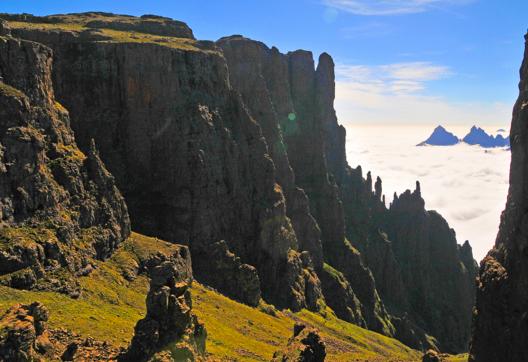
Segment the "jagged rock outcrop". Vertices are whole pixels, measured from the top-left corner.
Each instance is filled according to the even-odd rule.
[[[323,270],[319,275],[322,283],[323,291],[327,303],[341,319],[345,320],[365,328],[367,328],[367,324],[362,314],[363,307],[346,277],[340,272],[328,264],[325,264]]]
[[[136,324],[134,336],[128,349],[118,360],[123,361],[144,361],[153,360],[163,355],[163,360],[172,361],[198,361],[204,359],[206,338],[206,331],[203,325],[192,312],[192,303],[189,289],[192,282],[192,274],[190,254],[186,247],[182,246],[173,255],[157,254],[146,261],[145,267],[150,278],[150,289],[147,296],[147,316]]]
[[[297,324],[294,326],[293,337],[289,340],[285,349],[275,352],[272,361],[275,362],[321,362],[325,360],[326,354],[326,347],[324,342],[315,328],[308,328],[302,324]]]
[[[167,38],[163,42],[151,32],[147,38],[124,40],[104,31],[109,27],[122,27],[108,24],[122,21],[120,16],[90,13],[32,19],[33,24],[40,21],[49,27],[16,28],[16,35],[44,43],[54,49],[54,84],[59,98],[70,110],[73,128],[81,148],[86,149],[91,138],[95,139],[104,160],[126,198],[133,225],[137,231],[172,241],[188,244],[193,255],[195,275],[200,280],[239,300],[255,306],[260,293],[254,289],[259,284],[262,297],[275,305],[295,309],[316,305],[305,296],[311,291],[317,294],[313,298],[321,299],[319,282],[309,259],[301,256],[295,231],[287,215],[282,189],[276,182],[274,163],[270,157],[259,126],[248,114],[238,94],[230,88],[225,60],[214,45],[187,38]],[[99,32],[87,31],[87,18],[104,19]],[[61,29],[62,22],[75,23],[82,28],[77,32]],[[109,41],[99,42],[101,36],[110,37]],[[238,285],[248,289],[239,291]]]
[[[268,145],[269,152],[275,164],[277,181],[283,189],[287,202],[287,214],[290,218],[298,239],[300,249],[309,251],[317,270],[322,270],[323,259],[319,228],[310,212],[308,199],[304,191],[295,184],[295,176],[288,157],[288,150],[281,128],[285,123],[295,121],[289,119],[296,117],[289,92],[290,88],[288,80],[288,64],[283,56],[275,47],[270,51],[264,44],[246,39],[240,36],[219,39],[217,43],[221,48],[228,63],[230,80],[231,84],[241,95],[252,116],[259,122]]]
[[[466,350],[471,327],[471,312],[474,301],[474,287],[475,265],[469,243],[465,243],[462,247],[457,244],[455,233],[439,213],[425,210],[419,183],[413,193],[408,190],[393,201],[388,213],[386,229],[392,243],[392,248],[399,265],[401,276],[405,287],[408,305],[406,310],[411,318],[423,329],[436,338],[444,351],[451,352],[458,352]]]
[[[528,182],[528,171],[526,159],[528,151],[527,130],[526,125],[528,121],[528,36],[527,34],[524,58],[520,72],[519,96],[513,110],[513,116],[510,135],[512,156],[510,170],[510,185],[505,209],[502,215],[495,246],[481,262],[477,287],[476,304],[473,315],[473,328],[470,355],[470,361],[486,362],[490,361],[519,361],[528,360],[528,291],[526,287],[528,280],[528,243],[527,230],[528,220],[527,215],[528,195],[526,189]]]
[[[10,308],[0,319],[0,360],[5,361],[21,362],[37,360],[44,357],[50,346],[49,338],[46,323],[49,317],[49,311],[40,303],[36,302],[29,305],[16,305]]]
[[[68,113],[55,99],[51,78],[52,52],[48,47],[32,42],[11,38],[9,29],[3,21],[0,30],[0,276],[0,283],[11,287],[27,289],[36,288],[64,292],[74,296],[78,296],[78,288],[74,279],[66,276],[80,275],[91,270],[90,258],[105,259],[130,232],[130,223],[126,205],[111,176],[100,159],[93,143],[89,144],[85,154],[78,149],[71,129]],[[65,269],[67,273],[58,272]]]
[[[97,341],[92,338],[83,338],[67,330],[61,329],[52,329],[48,328],[49,311],[44,305],[38,302],[27,305],[15,305],[8,309],[0,319],[0,360],[16,362],[41,361],[104,361],[115,360],[119,353],[119,349],[106,342]]]
[[[442,360],[439,354],[434,350],[429,350],[423,355],[422,360],[422,362],[441,362]]]

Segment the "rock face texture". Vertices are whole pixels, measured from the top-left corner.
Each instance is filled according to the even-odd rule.
[[[419,183],[414,192],[407,191],[394,201],[389,210],[386,229],[391,240],[394,254],[399,266],[400,273],[406,292],[406,303],[394,307],[405,307],[412,319],[424,330],[437,338],[444,351],[453,352],[462,351],[467,348],[471,324],[471,312],[474,302],[474,282],[476,266],[472,255],[471,248],[467,242],[462,246],[457,245],[455,234],[444,219],[435,211],[425,211]]]
[[[7,310],[0,320],[0,360],[17,362],[38,361],[107,361],[111,360],[115,361],[119,353],[119,349],[106,342],[97,341],[92,338],[83,338],[69,331],[62,329],[57,330],[48,328],[49,313],[47,308],[39,302],[35,302],[29,305],[16,305]]]
[[[170,41],[157,43],[148,39],[123,41],[124,31],[120,36],[105,32],[109,25],[105,23],[100,34],[85,30],[73,31],[60,30],[64,22],[71,21],[70,17],[41,18],[42,30],[34,25],[32,29],[17,28],[16,35],[44,43],[54,49],[54,84],[58,96],[71,112],[73,126],[82,149],[86,149],[91,139],[95,139],[105,161],[126,198],[134,230],[168,240],[188,244],[193,255],[195,276],[200,280],[245,303],[256,306],[261,296],[275,305],[296,310],[305,307],[316,308],[318,299],[322,299],[320,283],[314,271],[312,257],[301,255],[295,230],[286,213],[285,200],[282,188],[276,183],[275,168],[259,126],[249,115],[238,94],[230,88],[226,63],[220,52],[212,45],[186,38],[174,38]],[[117,17],[98,14],[80,14],[75,20],[86,25],[86,19],[91,17],[108,22],[123,21]],[[106,36],[109,41],[99,41]]]
[[[157,352],[164,347],[163,357],[169,360],[180,361],[196,361],[203,360],[205,349],[206,332],[204,327],[192,312],[192,302],[189,288],[192,282],[192,273],[189,250],[182,246],[175,254],[168,256],[161,253],[152,257],[147,261],[145,266],[150,279],[150,288],[147,298],[147,316],[136,324],[134,336],[128,350],[118,359],[122,361],[142,361],[155,360],[162,357]]]
[[[386,334],[394,333],[389,318],[377,293],[372,275],[363,263],[357,251],[345,240],[343,208],[334,176],[341,173],[346,162],[344,154],[344,129],[338,126],[333,109],[334,87],[333,61],[326,53],[320,57],[319,66],[315,69],[312,54],[303,50],[283,55],[275,48],[270,49],[263,44],[240,36],[221,38],[217,43],[222,49],[227,61],[231,83],[241,94],[252,116],[262,125],[263,133],[271,150],[270,154],[277,165],[277,180],[285,191],[287,212],[290,216],[297,234],[303,236],[299,244],[302,249],[310,252],[321,275],[335,288],[325,287],[327,303],[338,311],[340,317]],[[344,278],[328,271],[333,267],[320,270],[324,260],[343,273]]]
[[[49,316],[48,310],[41,304],[37,302],[30,305],[16,305],[12,307],[4,314],[0,320],[0,360],[17,362],[38,360],[45,356],[47,348],[50,344],[48,337],[48,332],[46,326]]]
[[[51,77],[52,53],[48,47],[35,43],[12,38],[7,24],[1,23],[0,28],[0,241],[0,283],[11,287],[27,289],[35,288],[60,291],[75,296],[79,294],[73,278],[58,277],[65,274],[58,270],[66,270],[68,275],[78,275],[91,271],[90,258],[105,259],[130,233],[130,223],[126,205],[111,176],[103,164],[93,143],[89,143],[85,154],[78,149],[73,136],[67,111],[55,100]]]
[[[528,173],[526,158],[528,153],[527,129],[528,115],[528,36],[525,36],[527,43],[522,66],[520,72],[519,97],[514,107],[510,135],[512,156],[510,172],[510,186],[505,210],[502,215],[499,231],[494,247],[481,263],[478,280],[476,304],[473,316],[473,329],[470,353],[470,361],[522,361],[528,359],[528,316],[527,312],[528,298],[527,286],[528,276],[528,256],[527,215],[528,195],[526,189]]]
[[[381,180],[378,176],[374,185],[370,172],[363,178],[362,170],[349,168],[345,154],[345,129],[338,124],[333,105],[335,93],[333,60],[326,54],[322,54],[315,69],[312,53],[301,51],[283,54],[276,49],[240,36],[221,38],[217,43],[222,49],[227,61],[231,83],[240,93],[252,117],[259,121],[270,149],[270,153],[277,167],[278,182],[286,190],[304,189],[310,204],[289,215],[290,205],[298,205],[299,196],[293,191],[285,191],[287,213],[295,225],[304,230],[312,225],[298,220],[307,220],[306,215],[313,215],[321,231],[320,236],[324,267],[318,270],[327,304],[335,310],[339,317],[388,335],[393,335],[415,348],[442,348],[451,351],[467,351],[476,267],[469,244],[459,247],[452,231],[438,214],[426,211],[419,192],[407,193],[388,210],[385,206]],[[300,244],[300,248],[318,256],[318,241]],[[424,310],[420,302],[432,302]]]
[[[326,355],[326,347],[317,330],[312,328],[307,328],[305,325],[299,324],[294,325],[293,337],[289,340],[285,349],[280,351],[275,352],[272,361],[275,362],[324,362]]]
[[[13,35],[45,44],[54,50],[53,82],[58,99],[70,110],[71,122],[81,149],[89,151],[92,138],[126,199],[135,230],[189,246],[197,279],[240,301],[256,306],[262,298],[280,308],[317,310],[325,301],[341,318],[401,340],[416,348],[440,348],[452,351],[465,351],[469,328],[468,318],[462,316],[471,304],[474,269],[470,245],[459,246],[444,220],[434,213],[426,212],[419,192],[405,194],[388,209],[385,205],[381,179],[348,166],[345,153],[346,129],[338,124],[333,104],[335,93],[333,58],[322,53],[316,68],[312,53],[300,50],[286,54],[241,36],[225,37],[214,43],[195,40],[189,28],[170,19],[151,17],[133,18],[101,13],[91,13],[44,17],[3,15],[13,27]],[[154,287],[151,291],[175,299],[185,295]],[[144,321],[137,334],[151,338],[144,330],[151,324]],[[419,308],[419,303],[432,301],[435,309]],[[437,325],[442,318],[450,322],[446,328]]]

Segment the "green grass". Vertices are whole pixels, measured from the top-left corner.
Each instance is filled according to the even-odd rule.
[[[291,336],[294,323],[301,322],[319,329],[326,343],[329,361],[419,361],[422,354],[407,347],[398,341],[340,320],[326,307],[320,315],[304,310],[298,313],[288,311],[277,311],[264,303],[255,309],[234,301],[196,282],[192,286],[193,309],[208,330],[207,350],[211,357],[221,361],[269,361],[275,351],[284,346]],[[0,286],[0,314],[14,304],[40,301],[50,309],[50,327],[55,328],[66,328],[86,337],[90,336],[99,340],[106,340],[117,346],[126,346],[132,337],[135,324],[145,314],[145,299],[148,287],[147,277],[140,276],[130,283],[123,277],[123,273],[137,267],[139,263],[153,253],[175,251],[175,246],[160,240],[133,233],[111,258],[104,262],[95,262],[97,267],[90,275],[79,279],[83,292],[78,300],[52,292],[22,291]],[[462,361],[453,359],[449,361]]]
[[[51,23],[35,23],[16,21],[9,21],[8,24],[13,29],[25,29],[45,31],[59,30],[66,31],[81,32],[87,30],[97,30],[101,35],[105,36],[109,39],[101,42],[120,43],[141,43],[156,44],[165,47],[189,51],[214,52],[209,50],[200,49],[196,40],[187,38],[180,38],[168,36],[162,36],[150,34],[131,31],[122,31],[102,28],[98,29],[86,27],[82,20],[76,23],[69,22]],[[92,17],[90,20],[94,20]]]
[[[17,89],[0,81],[0,94],[4,96],[12,97],[21,98],[25,97],[24,93]]]
[[[466,353],[467,354],[461,354],[454,356],[450,356],[445,359],[445,362],[467,362],[469,357],[470,356]]]
[[[224,360],[269,361],[276,350],[283,346],[292,335],[292,329],[295,322],[301,322],[319,329],[327,345],[327,360],[332,361],[419,361],[422,354],[407,347],[398,341],[340,320],[328,309],[324,312],[325,316],[304,310],[298,313],[292,313],[288,311],[278,312],[275,317],[250,307],[235,302],[195,282],[193,288],[194,310],[201,320],[205,322],[208,332],[207,349],[214,357]]]

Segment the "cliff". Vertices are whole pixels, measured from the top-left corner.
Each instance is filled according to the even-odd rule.
[[[424,349],[431,347],[454,351],[465,350],[469,327],[467,318],[450,318],[465,313],[472,293],[459,293],[459,288],[472,288],[468,269],[473,265],[470,247],[459,248],[445,221],[424,210],[423,199],[403,198],[400,204],[388,210],[384,204],[381,178],[374,183],[369,172],[364,179],[362,168],[352,169],[345,158],[345,128],[338,124],[333,104],[335,95],[334,64],[329,54],[321,54],[316,68],[311,52],[298,50],[287,54],[240,36],[224,38],[215,43],[195,40],[189,28],[170,19],[149,16],[138,18],[100,13],[48,16],[6,15],[15,35],[53,48],[53,83],[58,99],[70,110],[71,124],[81,149],[88,150],[93,138],[104,161],[127,202],[133,228],[145,234],[188,245],[192,255],[195,278],[234,299],[255,307],[263,300],[280,308],[322,310],[329,305],[340,318],[396,338],[414,347]],[[449,303],[438,301],[433,323],[429,320],[431,309],[419,309],[417,301],[441,299],[444,292]],[[455,286],[440,284],[443,289],[415,288],[439,280],[455,280]],[[445,329],[436,324],[441,318],[451,321]],[[417,277],[410,277],[406,267],[410,262]],[[414,220],[416,215],[427,215],[416,223],[398,220]],[[434,244],[445,251],[431,253]],[[450,266],[442,270],[443,256]],[[407,203],[418,207],[402,207]]]
[[[301,255],[296,234],[286,211],[282,188],[276,183],[275,166],[269,155],[260,127],[249,115],[239,96],[229,85],[227,66],[221,52],[212,44],[179,37],[161,37],[148,29],[132,33],[113,30],[122,26],[106,24],[127,22],[126,18],[97,13],[41,18],[40,23],[20,23],[13,21],[18,36],[47,44],[55,51],[54,84],[59,98],[70,111],[72,127],[82,148],[87,147],[89,140],[95,139],[105,162],[126,198],[134,230],[189,245],[194,261],[194,272],[197,278],[236,299],[256,306],[262,295],[266,300],[280,307],[317,309],[321,293],[320,283],[313,269],[311,257]],[[94,31],[86,28],[86,18],[102,18],[106,20]]]
[[[327,304],[335,310],[339,317],[388,335],[394,335],[414,347],[424,349],[431,347],[454,351],[466,351],[470,328],[470,316],[474,298],[473,287],[476,268],[469,243],[458,247],[454,233],[438,213],[426,211],[419,189],[412,194],[408,191],[387,210],[383,202],[382,181],[378,176],[374,185],[370,173],[364,179],[361,168],[353,169],[348,165],[345,154],[345,129],[338,124],[333,104],[335,94],[334,65],[330,55],[322,54],[316,68],[311,53],[303,51],[282,54],[276,49],[240,36],[221,38],[217,43],[222,50],[228,65],[231,84],[239,91],[252,116],[261,123],[274,162],[285,166],[278,167],[278,181],[285,190],[299,188],[304,190],[310,202],[302,214],[311,213],[320,227],[324,266],[323,270],[318,270]],[[285,191],[286,209],[298,204],[296,195]],[[311,243],[302,247],[312,253],[317,244]],[[291,216],[294,226],[296,214]]]
[[[323,259],[331,265],[318,271],[330,287],[323,287],[327,303],[334,308],[340,317],[389,335],[394,333],[393,327],[375,288],[375,283],[369,270],[363,263],[358,252],[345,240],[343,208],[338,189],[327,162],[326,147],[336,147],[335,143],[326,142],[325,137],[330,137],[332,129],[326,124],[333,120],[325,118],[333,111],[333,62],[327,54],[322,55],[316,70],[311,52],[297,51],[283,55],[275,48],[270,49],[262,43],[238,36],[219,39],[218,43],[227,60],[231,84],[240,92],[252,116],[262,124],[267,143],[271,145],[273,159],[285,166],[279,167],[278,181],[286,192],[286,205],[297,228],[310,231],[300,246],[315,255],[316,265],[321,265]],[[338,154],[332,149],[332,160],[336,165],[344,161],[344,143],[336,143],[343,150]],[[334,266],[343,274],[332,272]],[[312,222],[312,214],[317,223]],[[340,128],[342,136],[345,129]],[[300,187],[304,192],[297,192]]]
[[[528,338],[527,310],[528,296],[526,285],[528,278],[528,263],[526,225],[526,208],[528,204],[528,195],[526,191],[528,172],[526,165],[527,149],[528,95],[528,36],[524,36],[527,41],[522,65],[520,71],[519,96],[514,107],[510,135],[512,156],[510,170],[510,185],[505,209],[502,215],[495,246],[481,262],[477,287],[476,305],[473,315],[473,328],[470,355],[470,361],[520,361],[528,359],[528,350],[526,342]]]
[[[394,200],[389,210],[386,229],[392,243],[392,248],[399,265],[400,273],[406,293],[405,304],[393,303],[394,307],[406,310],[415,322],[424,330],[436,337],[445,350],[451,352],[466,350],[470,334],[471,314],[475,296],[474,287],[477,266],[473,259],[471,247],[467,241],[463,246],[457,245],[455,233],[449,226],[443,217],[434,211],[425,211],[424,202],[421,196],[419,182],[414,192],[407,191]]]
[[[2,22],[0,28],[0,236],[2,242],[0,253],[0,284],[17,288],[55,290],[78,298],[79,292],[75,277],[92,271],[91,258],[104,259],[130,234],[130,223],[126,205],[111,176],[101,161],[94,144],[90,142],[84,154],[77,146],[71,129],[68,113],[55,99],[51,78],[52,53],[50,49],[40,44],[13,38],[7,25]]]

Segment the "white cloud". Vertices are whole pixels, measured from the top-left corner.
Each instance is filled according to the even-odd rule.
[[[508,122],[511,117],[511,105],[502,103],[466,102],[458,102],[450,101],[444,98],[430,95],[427,91],[428,83],[450,77],[453,73],[449,67],[428,62],[418,61],[373,66],[363,65],[347,65],[341,64],[336,66],[336,99],[335,106],[340,120],[344,123],[350,122],[359,123],[417,123],[498,124]]]
[[[427,62],[407,62],[376,66],[354,65],[337,65],[336,72],[337,77],[343,84],[347,84],[358,90],[373,92],[383,93],[404,94],[417,92],[424,89],[424,82],[441,79],[451,74],[448,67],[437,65]]]
[[[504,208],[508,187],[510,152],[503,149],[485,150],[479,147],[462,144],[450,147],[418,147],[414,145],[427,138],[435,125],[381,125],[367,126],[347,125],[347,159],[352,166],[361,165],[364,173],[370,170],[374,177],[380,176],[383,183],[383,192],[387,197],[387,202],[391,201],[394,192],[400,193],[409,188],[414,189],[415,181],[420,180],[422,194],[427,208],[437,210],[456,232],[459,244],[469,239],[477,260],[481,260],[494,243],[498,228],[501,213]],[[458,136],[462,136],[469,131],[470,125],[465,126],[450,126],[446,128]],[[509,121],[492,127],[485,127],[486,131],[493,132],[509,123]]]
[[[374,15],[395,15],[419,13],[446,6],[459,5],[466,5],[474,0],[323,0],[323,3],[329,7],[352,13],[358,15],[365,15],[369,16]]]

